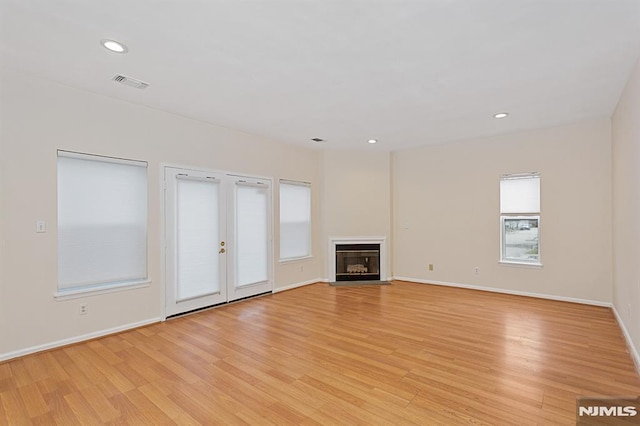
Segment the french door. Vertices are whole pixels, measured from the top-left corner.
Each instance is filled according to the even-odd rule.
[[[254,295],[272,291],[271,272],[272,257],[271,242],[271,195],[270,180],[242,177],[221,173],[165,167],[165,235],[166,243],[165,258],[166,286],[165,317]]]

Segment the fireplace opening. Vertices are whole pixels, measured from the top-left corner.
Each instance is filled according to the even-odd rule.
[[[380,244],[336,244],[336,281],[357,281],[380,280]]]

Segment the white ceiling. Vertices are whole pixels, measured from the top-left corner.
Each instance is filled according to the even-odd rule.
[[[182,0],[0,0],[1,25],[0,40],[2,66],[94,92],[274,139],[314,148],[369,149],[368,138],[380,140],[375,149],[394,150],[412,146],[504,133],[611,115],[640,51],[640,0]],[[150,83],[148,88],[140,91],[111,81],[118,73]],[[114,54],[98,44],[102,38],[112,38],[128,45],[129,54]],[[505,110],[511,114],[507,119],[495,120],[492,115]],[[309,141],[316,136],[327,140],[322,145]]]

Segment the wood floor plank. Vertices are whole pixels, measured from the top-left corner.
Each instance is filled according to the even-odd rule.
[[[9,390],[4,392],[0,393],[0,404],[2,407],[3,416],[8,420],[8,424],[29,424],[30,418],[25,404],[17,390]]]
[[[194,382],[188,385],[184,385],[172,391],[169,396],[172,401],[179,406],[184,407],[185,411],[197,420],[200,424],[248,424],[238,417],[227,407],[220,403],[218,398],[210,394],[203,394],[200,389],[193,388]]]
[[[34,382],[34,380],[25,362],[25,358],[32,358],[30,357],[24,357],[16,360],[10,363],[12,381],[16,387],[27,385]],[[38,356],[37,353],[34,357]]]
[[[336,403],[325,403],[320,409],[313,413],[312,418],[319,423],[325,425],[350,424],[352,425],[357,424],[366,424],[358,413],[342,406]],[[379,421],[378,419],[377,424],[395,425],[393,422],[387,421]]]
[[[11,369],[11,364],[7,363],[0,363],[0,393],[11,390],[16,389],[17,385],[13,376],[12,367]]]
[[[61,389],[49,392],[48,392],[43,396],[49,408],[49,412],[44,417],[49,419],[49,424],[64,425],[71,425],[80,423],[79,419],[74,415],[73,411],[66,401],[65,396],[70,388],[65,389]]]
[[[163,413],[159,410],[152,412],[145,411],[144,408],[136,406],[127,396],[128,395],[122,393],[112,396],[109,400],[110,404],[118,411],[120,415],[117,422],[121,424],[142,425],[162,424],[167,423],[162,421],[154,424],[153,419],[163,415]],[[171,422],[167,424],[173,424]]]
[[[98,412],[95,412],[85,397],[79,393],[73,393],[64,396],[65,401],[81,424],[102,423],[106,423],[107,420],[100,416]],[[109,420],[114,420],[116,417]]]
[[[132,424],[311,425],[344,424],[409,425],[438,424],[552,424],[567,425],[575,423],[575,405],[577,396],[640,395],[640,381],[612,312],[608,308],[461,289],[393,281],[391,286],[333,287],[320,283],[217,308],[75,345],[0,363],[0,424]]]
[[[49,410],[46,402],[41,394],[36,382],[19,387],[18,390],[20,397],[24,403],[30,418],[34,418],[47,413]]]
[[[159,411],[161,411],[177,424],[182,425],[195,425],[200,423],[190,415],[184,408],[177,404],[172,400],[153,384],[149,383],[140,387],[139,390],[147,399],[157,406]]]
[[[91,386],[93,387],[86,388],[82,390],[81,395],[95,413],[97,413],[101,421],[104,422],[112,421],[120,417],[120,412],[111,403],[109,398],[115,395],[119,395],[122,393],[106,393],[98,386]]]

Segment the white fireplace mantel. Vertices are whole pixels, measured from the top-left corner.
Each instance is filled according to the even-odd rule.
[[[340,244],[380,244],[380,281],[387,281],[387,260],[386,237],[382,236],[359,236],[357,237],[329,237],[328,251],[329,275],[329,282],[336,282],[336,246]]]

